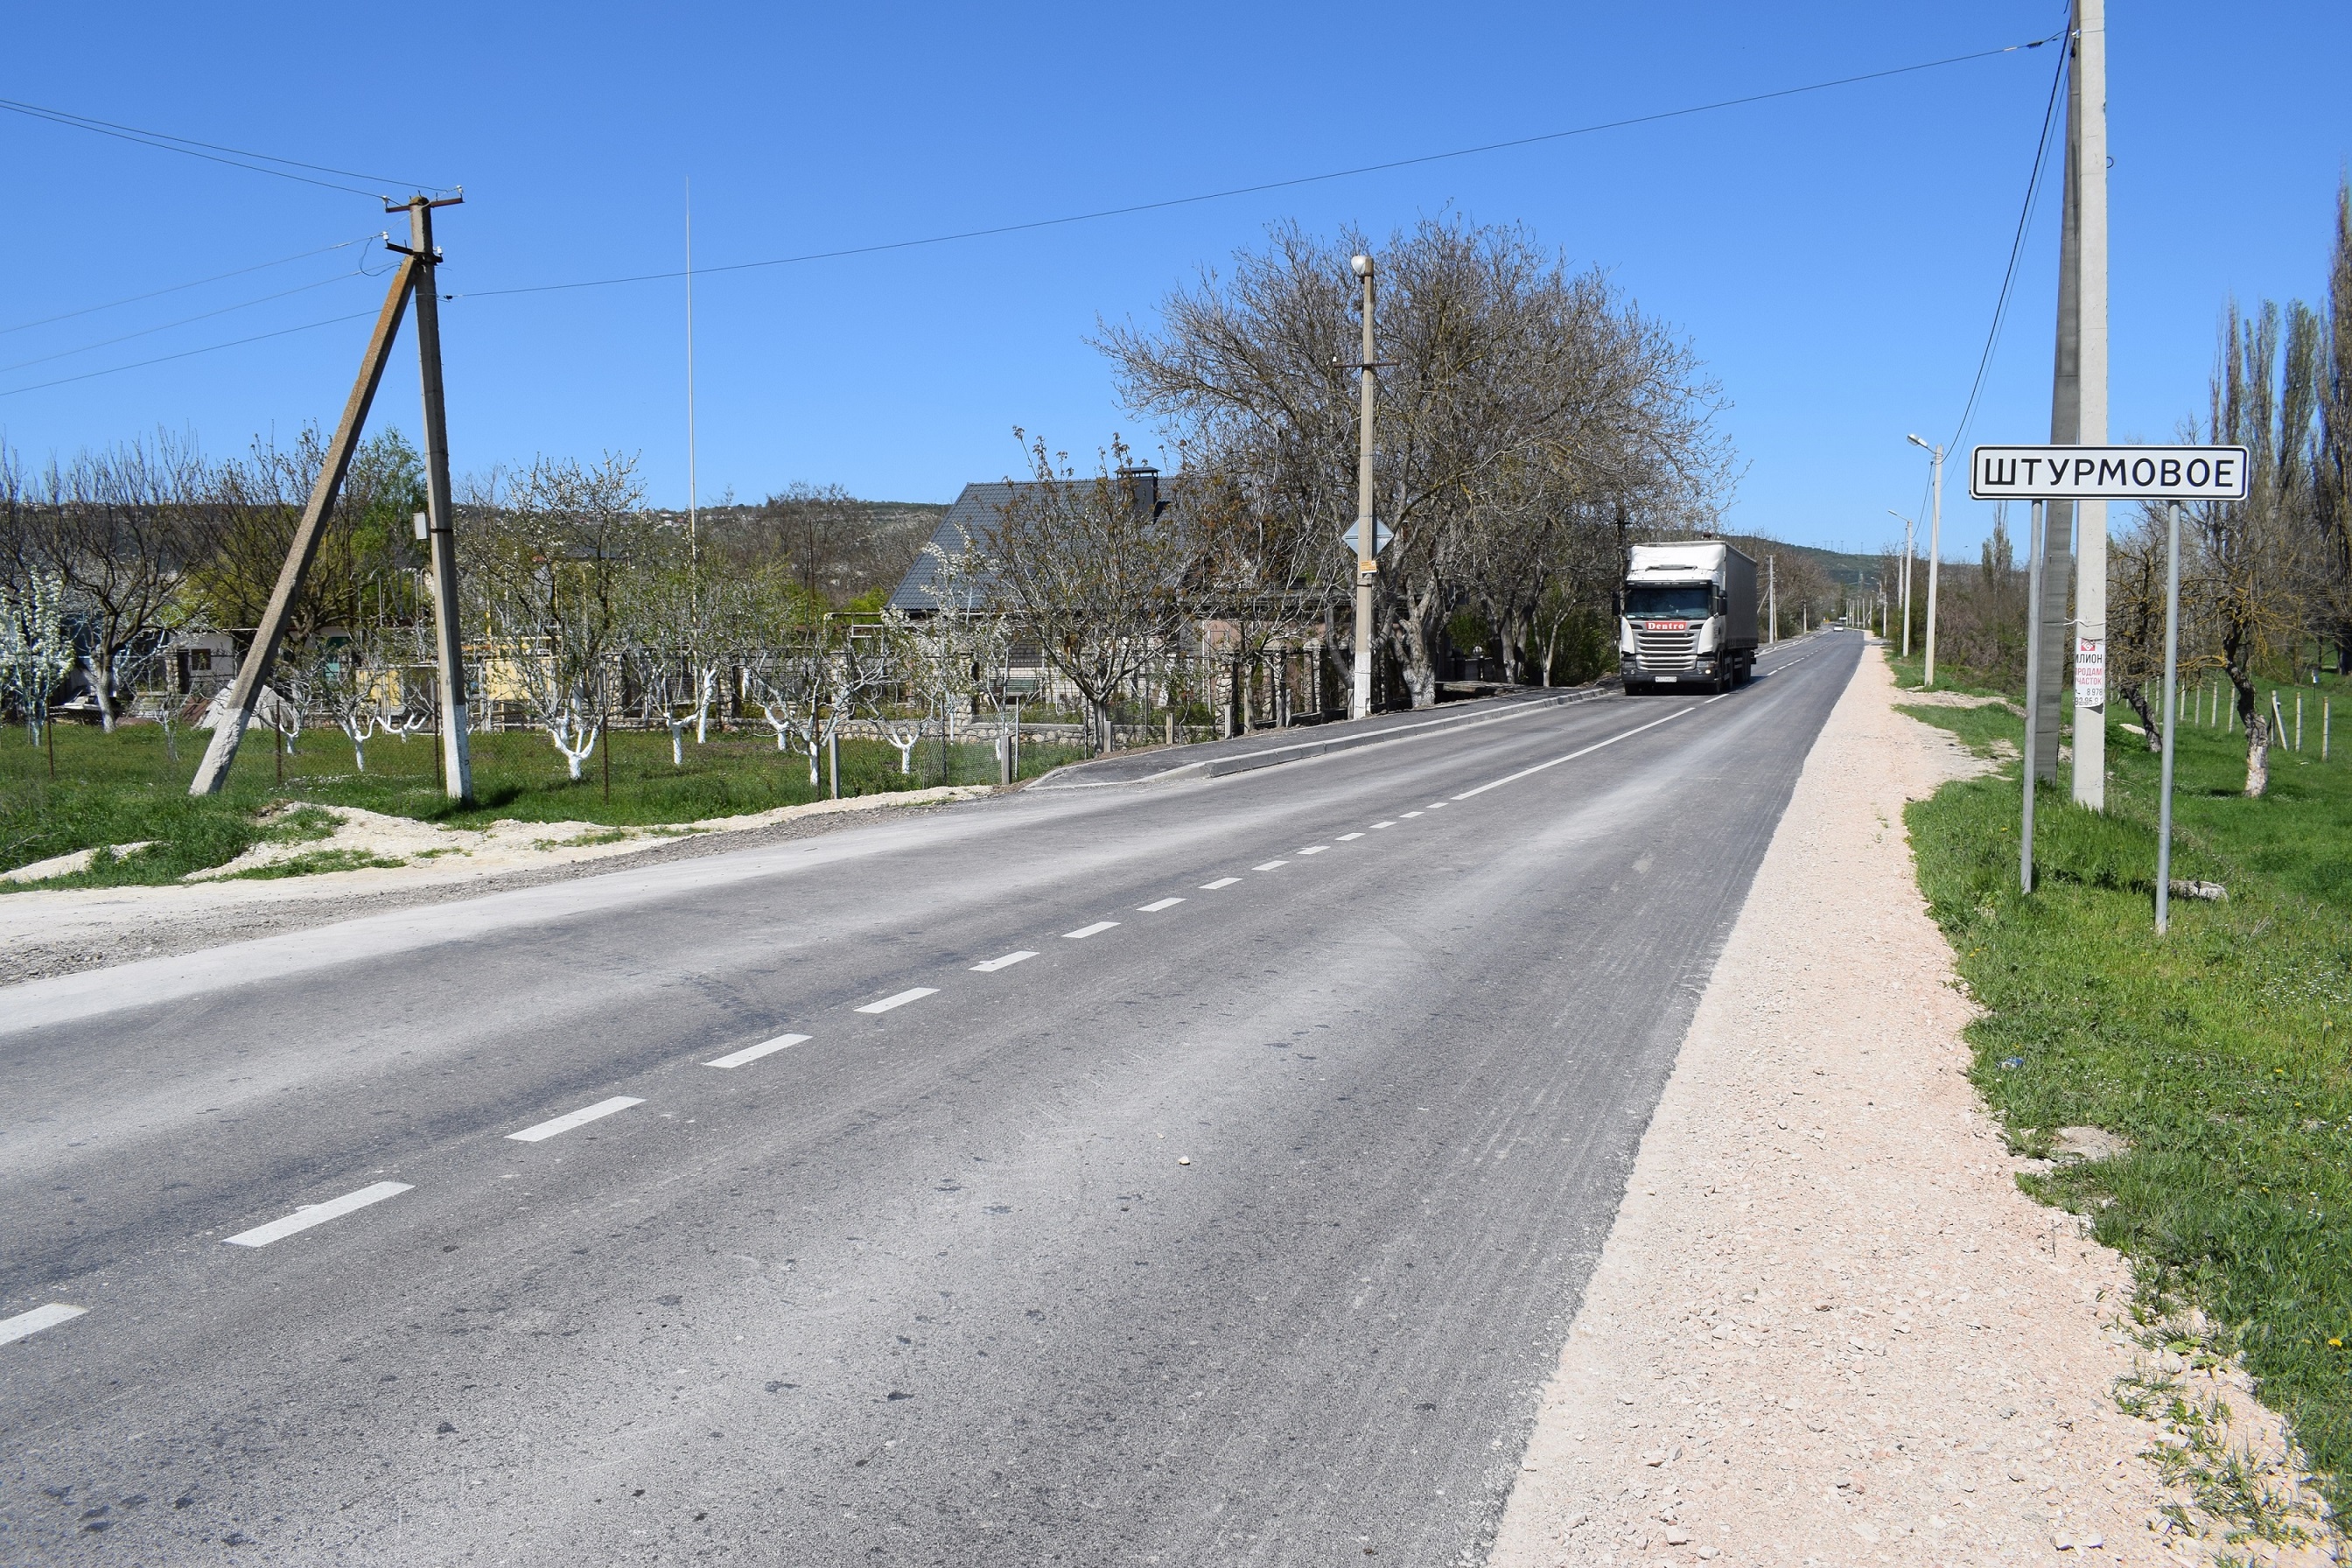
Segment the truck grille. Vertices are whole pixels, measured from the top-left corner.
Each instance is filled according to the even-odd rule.
[[[1699,634],[1696,628],[1676,631],[1644,628],[1636,629],[1636,646],[1641,667],[1647,670],[1671,671],[1686,670],[1694,668]]]

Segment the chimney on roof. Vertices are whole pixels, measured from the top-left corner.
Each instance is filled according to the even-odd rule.
[[[1131,507],[1139,516],[1148,519],[1156,517],[1159,508],[1159,478],[1157,468],[1148,464],[1122,468],[1117,470],[1118,476],[1125,484]]]

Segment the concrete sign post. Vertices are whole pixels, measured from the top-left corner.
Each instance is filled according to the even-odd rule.
[[[2148,446],[1989,446],[1974,448],[1970,461],[1970,493],[1973,500],[2047,501],[2114,500],[2168,504],[2166,647],[2156,929],[2162,935],[2168,927],[2170,841],[2178,650],[2179,542],[2179,502],[2243,501],[2247,494],[2250,454],[2245,447]],[[2075,699],[2079,755],[2084,712],[2094,713],[2104,735],[2106,652],[2105,638],[2078,636],[2075,640]],[[2029,893],[2032,886],[2033,779],[2030,752],[2037,719],[2038,682],[2030,676],[2026,693],[2028,744],[2021,851],[2021,885]],[[2029,667],[2039,667],[2039,620],[2029,625]]]

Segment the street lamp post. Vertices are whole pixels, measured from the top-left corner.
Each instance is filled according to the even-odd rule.
[[[1924,650],[1923,687],[1933,688],[1935,674],[1940,545],[1941,475],[1945,449],[1939,445],[1932,445],[1912,433],[1906,439],[1931,454],[1932,509],[1930,529],[1930,552]]]
[[[1888,512],[1905,524],[1905,554],[1899,576],[1902,623],[1901,653],[1906,658],[1910,653],[1912,564],[1916,545],[1916,522],[1889,508]]]

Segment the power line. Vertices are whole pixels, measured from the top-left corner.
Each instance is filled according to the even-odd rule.
[[[0,391],[0,398],[95,378],[317,329],[346,321],[373,317],[380,313],[375,310],[368,310],[171,354],[38,384]]]
[[[849,258],[1067,226],[1101,219],[1199,204],[1241,195],[1290,188],[1585,136],[1617,129],[1658,122],[1891,78],[2043,47],[2065,36],[2063,31],[2049,37],[2016,44],[1788,88],[1480,145],[1213,192],[1060,216],[922,237],[696,269],[702,273],[743,271],[819,260]],[[124,372],[325,327],[373,313],[362,311],[130,363],[0,392],[0,398]],[[682,278],[683,271],[665,271],[568,283],[520,287],[445,295],[443,299],[482,298],[558,291]],[[158,133],[133,133],[128,129],[0,99],[1,107],[135,140]],[[184,147],[165,146],[165,150],[186,151]],[[344,174],[351,172],[329,169],[320,172]],[[299,167],[320,168],[317,165],[295,164]],[[374,178],[365,174],[352,174],[357,178]],[[278,173],[268,169],[255,169],[261,173]],[[360,195],[378,194],[355,190]]]
[[[1988,335],[1962,415],[1947,450],[1957,452],[1976,408],[2013,295],[2013,289],[2031,221],[2042,184],[2061,88],[2064,82],[2068,61],[2063,50],[2053,79],[2036,151],[2011,251]]]
[[[376,182],[384,186],[438,192],[451,187],[428,185],[242,150],[2,98],[0,109],[54,123],[246,170],[363,196],[383,196],[383,191],[361,188],[291,173],[294,169]]]
[[[2039,47],[2064,37],[2063,31],[2050,37],[1793,87],[1464,148],[1195,195],[916,238],[698,268],[698,273],[731,272],[869,255],[1062,226],[1297,187],[1554,142],[1831,89]],[[672,270],[561,283],[479,290],[443,296],[447,299],[483,298],[559,291],[677,279],[684,273]]]
[[[373,234],[328,245],[280,258],[92,306],[88,306],[0,329],[1,336],[131,304],[299,260],[373,240],[390,237],[383,230]]]
[[[143,329],[95,342],[0,366],[0,374],[89,352],[233,312],[358,277],[367,276],[363,268],[355,269],[163,324]]]

